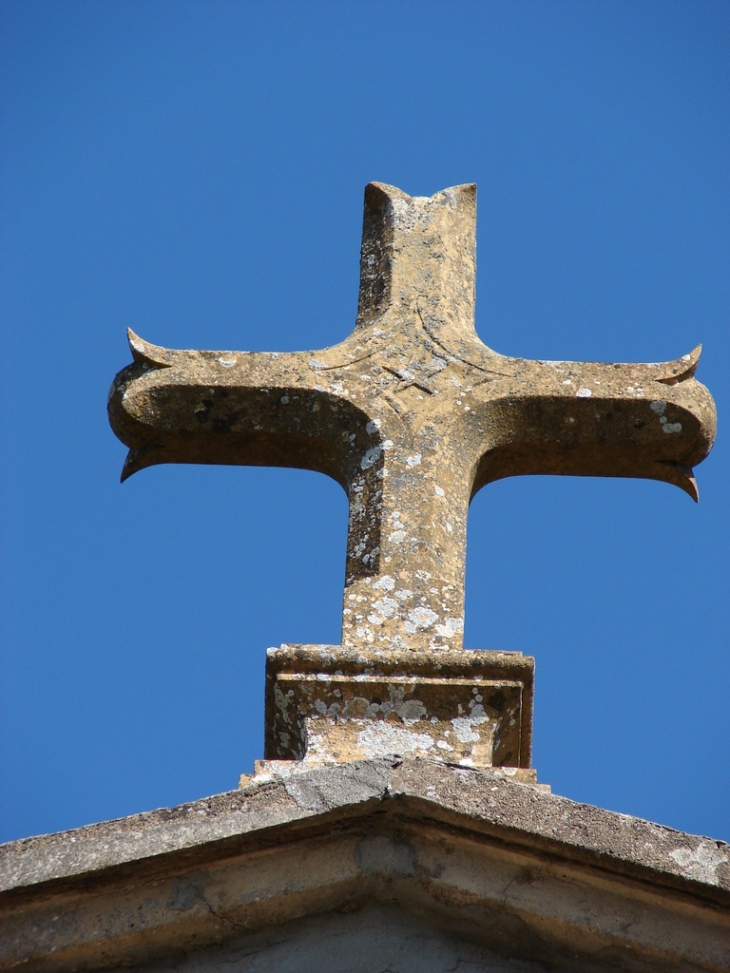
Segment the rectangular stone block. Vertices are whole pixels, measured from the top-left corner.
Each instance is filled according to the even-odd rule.
[[[532,725],[534,660],[517,652],[435,650],[428,652],[353,649],[341,646],[285,645],[267,652],[266,723],[265,760],[302,761],[308,765],[392,756],[425,757],[470,767],[530,768]]]

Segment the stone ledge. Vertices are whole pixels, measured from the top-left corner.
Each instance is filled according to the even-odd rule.
[[[239,788],[247,787],[254,781],[261,782],[268,780],[290,778],[330,764],[296,760],[256,760],[254,764],[254,775],[240,775]],[[551,792],[550,785],[537,782],[536,770],[526,768],[503,767],[487,767],[490,775],[510,780],[517,783],[529,785],[545,792]]]
[[[164,860],[182,853],[214,857],[225,845],[268,833],[274,841],[290,827],[311,825],[316,819],[369,814],[373,808],[391,800],[418,806],[420,816],[459,822],[460,826],[528,847],[541,847],[565,858],[589,862],[619,873],[636,874],[704,896],[730,896],[730,844],[688,834],[634,817],[579,803],[509,779],[494,771],[462,768],[422,759],[398,761],[383,759],[316,768],[289,779],[255,779],[246,787],[169,809],[165,808],[54,834],[23,839],[0,846],[0,895],[30,889],[49,883],[73,881],[117,867]]]
[[[567,800],[504,778],[496,771],[472,770],[426,760],[379,760],[311,770],[186,805],[59,834],[12,843],[0,848],[4,893],[0,894],[0,970],[42,973],[111,969],[160,962],[169,971],[168,958],[198,952],[197,968],[207,968],[206,951],[245,941],[247,936],[307,917],[329,917],[382,904],[479,948],[543,963],[566,973],[654,973],[659,969],[680,969],[685,973],[715,973],[730,967],[730,850],[729,846]]]

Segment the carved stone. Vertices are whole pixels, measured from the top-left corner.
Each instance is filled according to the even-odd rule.
[[[175,462],[243,464],[309,468],[333,476],[348,493],[350,507],[342,629],[343,654],[358,661],[369,692],[357,698],[354,685],[322,663],[320,676],[329,678],[327,693],[311,697],[312,676],[276,668],[287,653],[270,659],[270,680],[286,682],[293,696],[286,715],[270,703],[267,713],[267,756],[334,760],[379,754],[388,734],[393,748],[416,733],[429,756],[450,760],[454,720],[460,719],[481,659],[483,680],[490,681],[493,653],[463,659],[466,674],[453,670],[453,653],[462,650],[467,511],[472,496],[487,483],[510,475],[539,473],[645,477],[673,483],[698,499],[692,467],[710,453],[715,433],[715,407],[709,392],[694,379],[700,348],[672,362],[646,364],[610,364],[528,360],[503,356],[484,345],[474,329],[476,193],[474,185],[457,186],[428,198],[410,197],[394,187],[373,183],[366,187],[358,316],[353,332],[338,345],[316,352],[266,353],[167,350],[129,334],[134,363],[117,375],[110,394],[109,413],[114,432],[130,447],[122,478],[151,464]],[[530,725],[532,701],[516,691],[479,731],[479,743],[458,758],[485,766],[500,763],[500,746],[487,742],[514,719],[516,727]],[[360,753],[364,720],[381,725],[369,728],[374,750]],[[384,652],[399,658],[397,679],[382,670]],[[523,767],[529,747],[510,759],[506,765]],[[366,701],[365,716],[356,711],[355,698]],[[416,719],[417,703],[432,715]],[[326,705],[327,719],[311,705]],[[452,686],[438,674],[449,669]],[[348,699],[340,709],[336,692]]]
[[[535,772],[530,770],[532,729],[534,660],[516,652],[437,652],[419,653],[347,649],[337,646],[286,646],[268,651],[267,663],[265,756],[269,759],[258,763],[257,773],[292,773],[291,766],[275,766],[278,761],[300,761],[305,766],[394,755],[405,757],[430,757],[469,767],[503,767],[514,778],[535,783]]]

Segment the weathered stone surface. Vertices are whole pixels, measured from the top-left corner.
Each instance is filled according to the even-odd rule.
[[[415,654],[406,650],[349,649],[338,646],[287,646],[267,650],[265,767],[259,769],[265,773],[291,772],[290,766],[279,770],[268,761],[302,760],[307,765],[392,755],[434,757],[465,766],[530,768],[531,755],[534,659],[515,652],[432,650]]]
[[[405,932],[389,931],[394,949],[418,929],[445,950],[445,935],[464,962],[482,962],[474,969],[502,969],[492,954],[546,964],[557,970],[728,970],[730,960],[730,846],[570,801],[502,778],[498,774],[423,760],[381,760],[324,767],[182,806],[64,833],[12,843],[0,848],[0,969],[39,971],[106,969],[153,962],[160,971],[175,963],[192,970],[225,968],[257,971],[257,949],[277,942],[276,926],[302,919],[325,932],[342,928],[342,915],[384,905],[401,911]],[[312,939],[314,932],[303,926],[285,927],[288,941]],[[387,967],[364,963],[351,969],[375,973]],[[352,925],[372,928],[377,910]]]
[[[474,329],[476,187],[454,186],[429,198],[410,197],[394,187],[373,183],[366,187],[359,308],[354,332],[340,344],[318,352],[274,353],[172,351],[129,336],[135,362],[116,377],[110,394],[109,413],[114,431],[130,448],[123,476],[157,463],[178,462],[292,466],[318,470],[335,478],[348,492],[350,507],[342,639],[344,646],[420,650],[462,647],[467,509],[471,498],[483,485],[505,476],[533,473],[646,477],[676,484],[697,498],[691,467],[708,455],[715,433],[715,406],[707,390],[693,378],[700,348],[673,362],[645,365],[534,361],[503,356],[484,346]]]
[[[395,188],[372,183],[366,190],[359,312],[354,332],[340,344],[320,352],[273,354],[166,350],[129,336],[135,362],[116,377],[108,404],[113,429],[131,449],[123,476],[158,462],[197,462],[297,466],[330,474],[347,489],[350,505],[342,647],[285,646],[268,656],[266,759],[236,792],[181,807],[8,846],[0,854],[4,909],[0,968],[48,971],[153,963],[152,969],[259,969],[275,960],[279,968],[368,971],[427,969],[514,970],[516,960],[555,970],[727,970],[730,966],[730,850],[728,846],[558,798],[531,784],[532,660],[515,653],[462,653],[466,516],[470,499],[486,482],[521,473],[639,476],[672,482],[697,498],[691,467],[707,455],[714,439],[715,413],[711,395],[693,377],[700,349],[671,363],[636,365],[528,361],[501,356],[483,345],[474,332],[475,187],[455,187],[428,199],[410,198]],[[316,938],[377,939],[385,905],[391,918],[389,957],[348,950],[350,966],[333,962]],[[356,759],[401,751],[400,758]]]
[[[151,973],[232,973],[311,973],[427,973],[546,973],[543,964],[505,958],[475,943],[462,940],[419,917],[412,917],[392,903],[348,912],[332,912],[303,919],[232,942],[221,947],[145,967]]]

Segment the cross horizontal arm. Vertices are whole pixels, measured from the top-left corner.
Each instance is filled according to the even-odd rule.
[[[677,361],[654,364],[615,364],[510,360],[515,379],[491,383],[474,412],[474,423],[481,425],[487,448],[479,460],[472,492],[495,480],[521,474],[643,477],[676,484],[696,500],[698,496],[692,467],[707,456],[714,442],[716,423],[715,404],[707,389],[693,377],[701,347]]]
[[[163,463],[201,463],[293,467],[327,473],[347,489],[363,455],[379,441],[376,428],[368,429],[369,417],[352,402],[333,393],[322,373],[328,366],[308,352],[276,353],[189,351],[165,349],[146,342],[130,331],[129,338],[134,362],[116,376],[110,392],[108,409],[112,429],[129,448],[121,480],[146,467]]]

